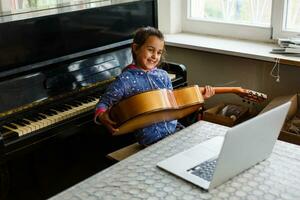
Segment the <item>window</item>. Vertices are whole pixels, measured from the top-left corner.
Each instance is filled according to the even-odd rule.
[[[271,6],[272,1],[270,0],[249,1],[249,0],[217,0],[190,0],[190,9],[191,9],[189,18],[192,19],[207,20],[224,22],[242,24],[261,26],[270,26],[271,16]]]
[[[284,30],[288,30],[293,31],[300,32],[300,1],[298,0],[287,0],[286,3],[286,7],[287,11],[285,13],[285,17],[284,15],[285,21],[284,25]]]
[[[182,30],[188,32],[234,37],[246,39],[261,40],[266,41],[280,37],[288,37],[295,36],[300,33],[300,0],[188,0],[183,2],[182,0],[184,9],[182,23]]]

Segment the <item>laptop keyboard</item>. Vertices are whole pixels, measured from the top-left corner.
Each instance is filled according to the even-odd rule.
[[[208,160],[188,170],[191,174],[195,175],[205,180],[210,182],[212,179],[212,175],[213,177],[214,170],[216,166],[217,158],[213,158],[215,159]]]

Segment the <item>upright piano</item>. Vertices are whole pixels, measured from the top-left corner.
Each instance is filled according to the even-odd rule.
[[[132,33],[140,26],[152,26],[157,27],[157,0],[123,1],[100,1],[99,5],[85,4],[79,9],[73,9],[66,6],[55,12],[50,8],[47,15],[41,12],[40,16],[26,14],[12,15],[2,14],[0,22],[0,199],[3,199],[9,188],[9,170],[7,164],[11,159],[18,159],[17,155],[25,154],[36,148],[43,148],[38,145],[48,140],[70,134],[71,130],[78,124],[93,120],[94,107],[109,83],[115,79],[126,65],[132,62],[130,44],[132,40]],[[186,71],[183,65],[165,62],[162,67],[172,74],[172,81],[174,88],[186,85]]]

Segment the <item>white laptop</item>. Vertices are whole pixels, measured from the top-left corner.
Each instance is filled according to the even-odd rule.
[[[291,103],[286,103],[233,127],[227,129],[225,136],[218,136],[203,142],[185,151],[179,153],[158,163],[157,166],[201,187],[206,190],[212,189],[217,186],[268,157],[271,153],[286,117],[288,111]],[[201,124],[210,122],[203,122],[198,122],[200,127],[199,134],[204,133]],[[209,123],[215,126],[216,124]]]

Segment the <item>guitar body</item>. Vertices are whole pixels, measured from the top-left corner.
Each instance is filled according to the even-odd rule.
[[[117,122],[117,126],[119,130],[115,135],[119,135],[133,131],[150,125],[157,122],[174,120],[175,119],[179,119],[188,115],[196,111],[201,107],[204,102],[204,100],[198,86],[194,85],[195,86],[184,87],[179,89],[173,90],[161,89],[144,92],[133,96],[123,100],[117,104],[113,106],[110,112],[110,116],[113,121]]]
[[[113,135],[118,135],[125,134],[161,121],[168,121],[182,118],[198,110],[203,105],[204,101],[202,94],[205,93],[205,88],[197,85],[184,87],[174,90],[161,89],[153,90],[131,96],[121,101],[115,105],[108,111],[111,119],[117,123],[115,127],[120,130]],[[238,87],[214,87],[214,89],[216,94],[225,93],[234,93],[249,101],[256,102],[261,102],[267,99],[267,95]]]

